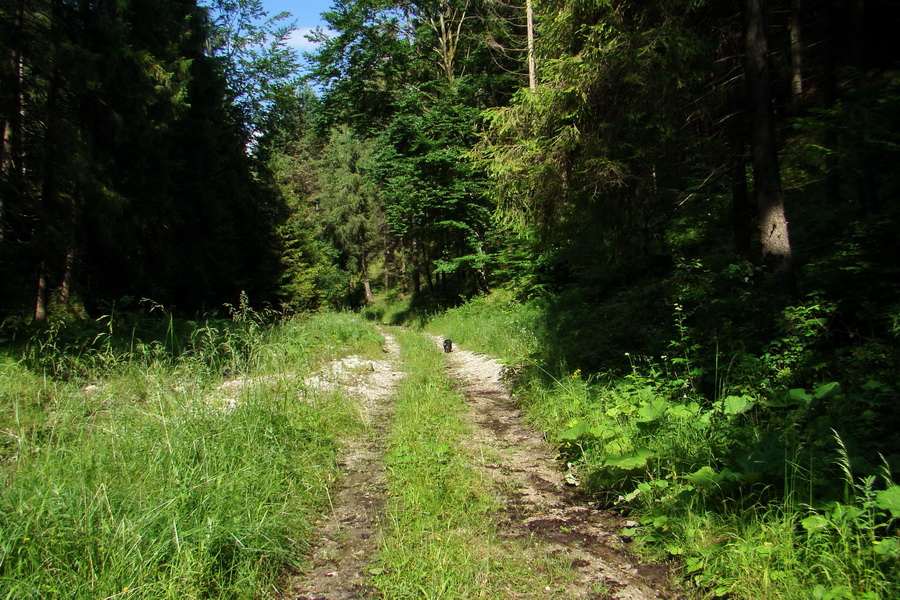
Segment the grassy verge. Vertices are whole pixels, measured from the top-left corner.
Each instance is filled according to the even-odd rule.
[[[825,384],[808,392],[800,388],[777,394],[745,378],[741,389],[721,383],[713,398],[703,396],[691,358],[697,347],[688,343],[690,331],[678,321],[681,339],[671,343],[672,353],[654,360],[630,356],[631,372],[601,377],[559,367],[555,372],[529,368],[517,380],[517,391],[527,417],[558,443],[564,455],[581,473],[586,490],[630,513],[638,525],[626,533],[636,539],[641,550],[661,560],[674,559],[682,565],[682,575],[699,597],[875,600],[900,597],[900,487],[893,482],[889,468],[873,466],[861,471],[831,429],[816,430],[825,419],[812,410],[840,393],[837,384]],[[544,358],[519,330],[518,323],[537,323],[532,308],[484,298],[432,320],[427,328],[457,337],[470,347],[490,352],[506,360],[520,362],[523,350],[531,347],[536,365]]]
[[[479,297],[458,308],[445,312],[429,320],[425,327],[427,331],[448,337],[458,344],[462,344],[468,348],[489,354],[510,362],[519,363],[537,351],[539,342],[536,333],[540,312],[535,305],[525,305],[514,302],[511,296],[504,292],[497,292],[488,296]]]
[[[0,367],[0,598],[257,598],[266,595],[279,571],[303,555],[312,520],[327,500],[327,489],[336,475],[336,437],[357,425],[354,411],[343,398],[325,393],[299,401],[297,383],[322,361],[338,352],[379,352],[380,338],[360,319],[346,315],[324,315],[313,319],[268,326],[255,318],[220,327],[208,324],[189,329],[190,350],[174,356],[164,342],[143,342],[132,336],[82,345],[77,353],[46,337],[24,362],[5,357]],[[253,384],[223,388],[222,369]],[[65,373],[39,367],[68,364]]]
[[[374,581],[386,599],[493,598],[547,597],[546,588],[559,573],[553,573],[551,562],[528,558],[530,554],[522,544],[500,540],[495,531],[492,515],[500,508],[494,494],[470,463],[472,459],[462,442],[468,431],[460,416],[465,407],[462,397],[450,389],[450,382],[443,371],[443,360],[431,341],[413,333],[399,333],[407,375],[399,391],[387,459],[389,470],[389,504]]]

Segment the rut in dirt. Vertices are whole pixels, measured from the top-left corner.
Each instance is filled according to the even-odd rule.
[[[566,592],[567,598],[639,600],[670,599],[680,597],[669,585],[669,570],[664,565],[642,564],[628,552],[627,545],[616,533],[623,525],[621,517],[591,505],[590,500],[567,485],[554,451],[535,430],[527,427],[515,402],[501,382],[502,365],[498,361],[464,350],[455,350],[447,356],[447,373],[457,381],[469,407],[468,419],[472,429],[472,456],[483,457],[477,466],[506,498],[506,513],[498,516],[499,534],[512,538],[528,538],[542,546],[545,551],[562,557],[571,564],[577,578]]]
[[[384,505],[385,485],[384,447],[393,412],[392,397],[404,374],[399,370],[399,346],[391,334],[383,332],[385,359],[376,361],[361,361],[353,357],[337,363],[308,382],[313,387],[342,386],[350,397],[359,401],[360,417],[366,427],[364,435],[347,441],[341,452],[341,478],[330,502],[330,513],[319,523],[310,568],[302,573],[294,574],[281,584],[280,600],[354,600],[377,597],[377,593],[367,585],[367,567],[378,550],[378,521]]]
[[[669,574],[665,566],[641,564],[629,554],[626,543],[616,534],[623,520],[609,511],[598,510],[588,499],[567,485],[553,450],[538,432],[526,426],[516,403],[501,383],[501,363],[484,356],[456,348],[446,355],[448,373],[466,399],[468,410],[465,417],[473,432],[467,444],[470,456],[478,458],[474,465],[504,498],[505,511],[496,516],[500,537],[528,539],[541,553],[556,556],[571,565],[575,577],[562,594],[553,593],[553,597],[576,600],[667,600],[679,597],[669,586]],[[386,339],[384,360],[366,362],[350,356],[306,382],[311,387],[339,385],[360,402],[360,416],[368,426],[364,435],[348,441],[342,450],[341,479],[332,497],[330,510],[318,527],[310,568],[282,580],[280,600],[360,600],[379,597],[378,591],[367,585],[368,569],[378,550],[378,528],[385,501],[384,449],[393,413],[392,397],[404,374],[400,371],[399,346],[390,334],[381,332]]]

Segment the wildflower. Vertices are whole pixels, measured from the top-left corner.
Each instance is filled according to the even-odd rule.
[[[576,369],[573,373],[571,377],[574,379],[579,379],[581,375],[581,369]]]

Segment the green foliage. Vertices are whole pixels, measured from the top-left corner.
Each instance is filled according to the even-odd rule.
[[[741,598],[891,597],[897,588],[896,486],[890,473],[897,470],[894,445],[881,426],[861,413],[859,406],[873,406],[874,396],[892,390],[874,379],[861,386],[822,379],[821,352],[829,338],[833,308],[813,297],[807,304],[785,309],[771,343],[758,345],[760,355],[743,354],[737,361],[708,364],[705,345],[692,325],[696,316],[682,305],[674,306],[672,339],[658,359],[625,355],[629,371],[590,375],[581,369],[537,369],[548,350],[534,344],[529,368],[515,370],[513,382],[526,413],[559,446],[562,460],[584,489],[606,503],[631,512],[633,525],[623,533],[641,542],[642,551],[682,562],[683,576],[703,593]],[[507,352],[502,357],[522,363],[521,354],[494,342],[499,330],[512,331],[507,315],[528,316],[535,305],[498,304],[496,299],[482,299],[434,318],[428,329],[461,337],[473,348]],[[805,388],[795,386],[802,376],[819,380]],[[878,452],[890,456],[879,467]],[[840,432],[837,446],[832,428]],[[526,327],[542,322],[536,317]]]
[[[524,306],[517,303],[509,293],[495,292],[490,295],[475,298],[457,308],[432,316],[428,321],[425,330],[452,339],[456,344],[482,352],[503,357],[514,365],[519,364],[529,359],[538,348],[539,341],[535,334],[540,317],[539,304],[533,304]]]
[[[336,314],[269,325],[245,303],[233,307],[230,327],[193,326],[164,318],[159,324],[168,337],[158,343],[144,341],[129,331],[132,349],[115,353],[117,365],[85,374],[88,381],[60,381],[43,372],[5,358],[0,364],[0,427],[6,434],[0,447],[0,587],[5,598],[90,598],[126,595],[139,598],[223,597],[248,599],[264,596],[285,568],[297,566],[298,557],[308,550],[312,522],[327,504],[328,490],[338,473],[336,439],[359,426],[353,404],[333,394],[316,394],[298,402],[298,382],[320,363],[340,352],[377,353],[383,340],[357,316]],[[228,374],[240,386],[223,386],[223,374],[208,372],[227,364],[243,370]],[[165,346],[184,333],[189,349],[176,356]],[[66,354],[63,346],[30,347],[57,360]],[[114,352],[122,340],[113,328],[107,352]],[[93,359],[73,355],[71,363],[86,369]]]
[[[278,275],[274,239],[275,199],[253,178],[243,122],[228,100],[222,65],[208,54],[206,11],[191,2],[160,3],[139,0],[93,3],[23,0],[0,8],[1,27],[18,33],[2,36],[5,60],[0,75],[4,91],[0,115],[6,135],[1,155],[3,196],[1,255],[11,283],[21,288],[3,308],[5,315],[48,306],[60,313],[99,315],[103,305],[122,296],[153,297],[186,313],[234,299],[245,288],[257,300],[271,299]]]
[[[205,0],[211,11],[210,52],[220,63],[228,84],[230,98],[235,104],[250,135],[258,134],[263,124],[269,120],[268,114],[274,105],[294,96],[298,85],[299,57],[297,51],[288,45],[287,40],[296,29],[287,22],[291,15],[286,12],[271,16],[265,11],[261,0]]]
[[[333,130],[328,143],[323,150],[318,167],[318,178],[317,193],[313,196],[323,234],[340,253],[338,264],[355,279],[345,287],[352,289],[355,284],[369,285],[370,267],[383,240],[384,219],[379,201],[380,190],[373,177],[374,146],[372,142],[355,139],[347,126]]]

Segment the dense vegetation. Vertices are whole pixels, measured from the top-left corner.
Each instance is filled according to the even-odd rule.
[[[699,391],[693,344],[686,338],[675,340],[667,355],[657,358],[630,356],[630,369],[591,375],[579,369],[546,371],[532,361],[546,341],[545,312],[540,304],[511,302],[509,298],[492,295],[431,319],[427,329],[452,336],[461,344],[505,357],[509,379],[529,419],[557,444],[570,475],[603,504],[617,507],[632,518],[623,534],[638,541],[642,552],[657,559],[674,560],[686,585],[701,597],[818,599],[831,598],[894,598],[898,595],[900,558],[897,523],[900,513],[900,485],[893,483],[896,472],[881,455],[871,464],[866,451],[886,446],[884,439],[859,440],[849,420],[836,418],[845,405],[859,400],[833,382],[808,391],[796,388],[776,394],[762,381],[742,381],[740,392],[731,388],[730,365],[721,365],[721,390],[712,398]]]
[[[654,0],[640,3],[617,0],[336,0],[303,82],[284,16],[267,17],[258,1],[12,0],[0,6],[0,336],[10,351],[7,365],[38,386],[23,393],[36,413],[57,414],[46,386],[88,385],[100,370],[125,362],[162,360],[168,366],[201,355],[203,322],[251,302],[285,316],[329,307],[351,307],[400,322],[424,322],[438,311],[491,291],[503,293],[461,308],[452,333],[513,360],[521,395],[589,488],[605,501],[640,512],[643,526],[633,533],[654,550],[683,558],[684,574],[712,595],[885,598],[898,595],[897,474],[900,468],[900,372],[900,175],[900,80],[893,32],[900,10],[889,0]],[[108,328],[161,311],[194,321],[199,329],[172,330],[160,340],[115,349]],[[40,425],[13,434],[43,448]],[[737,583],[741,567],[762,575],[755,584]],[[4,410],[17,414],[17,393],[3,393]]]
[[[362,428],[354,401],[336,391],[306,386],[301,382],[325,361],[350,352],[380,356],[381,337],[358,317],[330,314],[268,326],[263,317],[245,306],[236,308],[232,318],[189,323],[154,318],[139,322],[109,318],[106,333],[86,342],[84,333],[54,329],[34,335],[21,351],[0,355],[0,431],[0,479],[0,597],[7,599],[46,598],[261,598],[272,591],[276,578],[307,556],[314,522],[327,504],[329,490],[338,475],[338,439]]]

